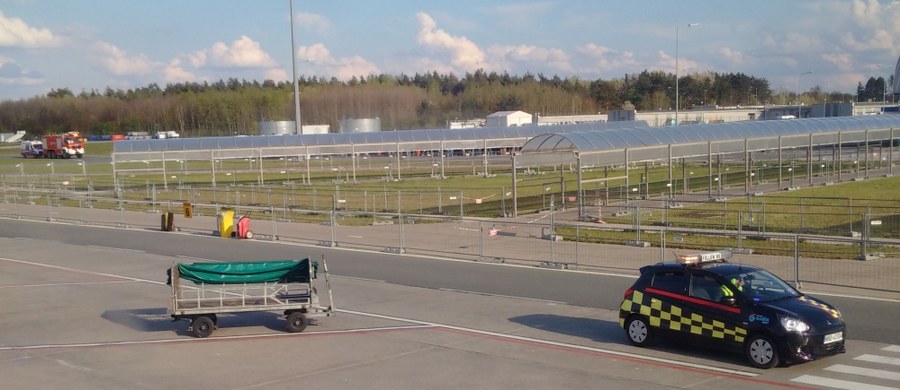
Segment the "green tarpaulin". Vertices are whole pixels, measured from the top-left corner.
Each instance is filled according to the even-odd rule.
[[[180,278],[188,280],[198,284],[202,283],[211,284],[234,284],[271,282],[292,283],[309,283],[311,278],[315,278],[315,272],[318,267],[318,262],[312,261],[313,271],[310,270],[310,259],[301,260],[284,260],[237,262],[209,263],[177,264]]]

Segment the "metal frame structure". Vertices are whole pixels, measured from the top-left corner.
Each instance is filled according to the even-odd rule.
[[[382,153],[395,156],[399,167],[401,155],[426,151],[440,152],[442,174],[443,178],[443,159],[448,152],[463,150],[482,150],[485,161],[489,150],[503,149],[516,150],[532,138],[541,134],[607,130],[621,128],[645,128],[649,125],[644,121],[621,121],[617,122],[596,122],[548,126],[488,127],[480,128],[389,131],[362,133],[342,133],[295,135],[249,136],[135,140],[127,140],[114,143],[113,162],[114,175],[117,163],[157,161],[210,161],[214,175],[216,160],[241,159],[260,159],[296,156],[306,160],[307,178],[310,172],[310,161],[313,156],[349,156],[354,160],[353,173],[355,178],[357,156]]]
[[[615,129],[601,132],[589,131],[538,135],[530,140],[512,157],[513,187],[513,216],[517,216],[516,191],[516,169],[525,167],[576,164],[578,179],[578,214],[584,216],[582,168],[586,166],[627,166],[643,162],[667,163],[670,197],[675,193],[673,163],[680,159],[703,157],[711,173],[714,156],[717,160],[724,155],[738,155],[736,160],[745,162],[745,192],[749,192],[752,152],[777,151],[778,167],[783,165],[783,151],[790,149],[803,149],[809,170],[814,147],[834,145],[841,157],[841,148],[851,144],[864,146],[866,168],[869,157],[868,149],[870,144],[887,142],[893,144],[900,134],[900,115],[859,117],[839,117],[773,121],[750,121],[719,124],[703,124],[661,128]],[[890,173],[893,174],[893,146],[889,149]],[[623,178],[629,187],[627,174]],[[713,177],[709,175],[711,189]],[[812,178],[811,172],[807,172],[807,177]],[[782,179],[779,170],[779,185]]]

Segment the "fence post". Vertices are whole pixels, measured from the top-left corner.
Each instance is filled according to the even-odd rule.
[[[868,244],[870,234],[871,214],[871,207],[867,206],[865,215],[863,213],[863,225],[861,241],[861,251],[859,259],[862,260],[867,260]]]
[[[484,250],[485,240],[484,236],[485,236],[484,226],[484,222],[482,220],[479,224],[479,256],[482,260],[484,258],[485,254]]]
[[[580,226],[576,226],[575,248],[575,267],[577,270],[579,265],[580,245]]]
[[[794,260],[795,264],[794,275],[794,279],[795,287],[799,289],[802,288],[800,281],[800,264],[799,235],[795,234],[793,238],[794,252]]]
[[[404,238],[403,223],[402,214],[401,195],[401,191],[397,191],[397,212],[399,228],[399,243],[398,254],[404,254]],[[399,162],[398,164],[398,172],[399,170]],[[399,172],[398,177],[399,179]]]
[[[279,240],[278,234],[277,231],[277,218],[276,213],[274,210],[274,206],[270,206],[270,212],[272,216],[273,230],[273,232],[272,239],[276,241]]]
[[[551,193],[550,208],[550,221],[549,234],[550,248],[551,262],[555,262],[555,258],[554,245],[555,237],[554,214],[554,197]]]
[[[667,226],[665,226],[659,231],[660,235],[660,240],[659,244],[660,248],[660,256],[659,260],[660,262],[665,261],[666,239],[666,234]]]

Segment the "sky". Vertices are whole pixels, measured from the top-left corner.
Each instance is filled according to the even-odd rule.
[[[740,73],[767,79],[774,92],[808,90],[817,85],[825,90],[854,93],[858,83],[892,74],[900,55],[900,0],[763,0],[751,1],[691,0],[583,0],[483,1],[346,0],[318,1],[277,0],[0,0],[0,101],[19,100],[43,95],[53,89],[67,88],[75,93],[144,87],[154,82],[163,88],[167,83],[215,81],[222,79],[290,81],[292,72],[291,6],[293,11],[297,75],[342,79],[377,74],[455,73],[458,77],[482,68],[487,71],[607,80],[650,69],[683,74],[699,72]]]

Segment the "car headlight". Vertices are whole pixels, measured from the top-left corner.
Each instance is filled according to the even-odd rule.
[[[780,321],[785,330],[789,332],[805,332],[810,329],[808,325],[804,322],[798,319],[792,317],[786,316],[779,316]]]

